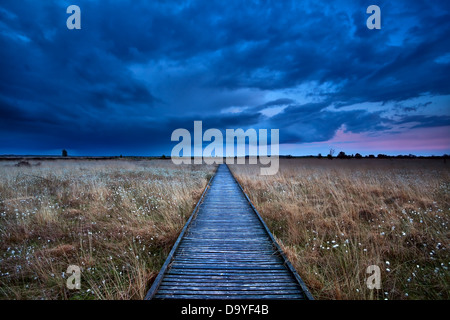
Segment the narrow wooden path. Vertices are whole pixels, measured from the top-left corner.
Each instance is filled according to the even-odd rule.
[[[147,294],[146,299],[313,299],[308,290],[273,238],[259,214],[250,202],[240,186],[234,178],[227,166],[223,164],[218,167],[217,171],[175,244],[168,258]]]

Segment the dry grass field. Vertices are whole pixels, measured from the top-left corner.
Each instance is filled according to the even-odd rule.
[[[158,160],[144,161],[110,160],[98,161],[67,161],[44,161],[39,165],[16,167],[14,162],[0,162],[0,299],[143,299],[151,281],[157,274],[214,170],[213,166],[174,166],[171,161]],[[70,264],[81,266],[81,290],[67,290],[66,283],[68,276],[65,272]]]
[[[441,160],[427,160],[333,159],[281,159],[279,173],[274,176],[260,176],[258,166],[240,165],[229,166],[298,271],[316,299],[450,299],[449,215],[450,211],[450,164],[446,164]],[[366,269],[370,264],[381,267],[381,290],[369,290],[366,285]]]
[[[91,161],[86,160],[44,161],[39,165],[16,167],[16,162],[0,162],[0,299],[142,299],[159,270],[214,170],[213,166],[176,166],[166,160],[117,160]],[[229,166],[261,214],[316,299],[449,299],[450,262],[449,247],[450,177],[449,165],[440,160],[320,159],[281,159],[279,174],[272,176],[260,176],[258,166],[236,165]],[[82,272],[81,290],[66,289],[67,269],[68,265],[79,265]],[[381,290],[369,290],[366,285],[366,269],[370,264],[381,267]]]

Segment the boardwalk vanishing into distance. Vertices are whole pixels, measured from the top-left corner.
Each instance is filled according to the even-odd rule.
[[[258,213],[231,173],[227,165],[222,164],[218,168],[177,240],[159,274],[147,294],[146,299],[296,299],[313,299],[307,288],[281,250]]]

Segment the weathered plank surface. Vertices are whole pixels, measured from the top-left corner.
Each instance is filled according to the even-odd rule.
[[[208,189],[203,195],[196,209],[183,230],[160,273],[147,294],[146,299],[313,299],[302,281],[282,252],[254,207],[253,207],[226,165],[220,165]]]

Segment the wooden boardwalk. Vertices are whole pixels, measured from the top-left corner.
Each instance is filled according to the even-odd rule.
[[[146,299],[313,299],[308,290],[273,238],[259,214],[250,202],[226,165],[220,165],[175,244],[159,274],[147,294]]]

